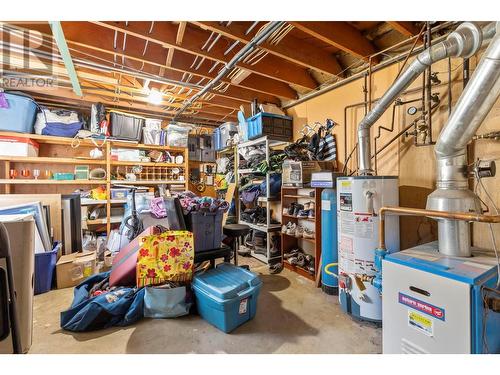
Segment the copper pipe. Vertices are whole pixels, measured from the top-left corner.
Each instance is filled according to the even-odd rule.
[[[441,218],[464,221],[488,223],[500,223],[500,215],[486,215],[474,213],[458,212],[451,212],[432,210],[403,207],[381,207],[379,211],[380,220],[379,229],[379,248],[385,250],[385,213],[388,212],[394,213],[400,216],[404,215],[413,216],[424,216],[434,218]]]

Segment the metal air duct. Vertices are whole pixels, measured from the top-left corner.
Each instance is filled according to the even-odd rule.
[[[427,209],[440,211],[469,212],[481,213],[481,205],[478,197],[468,189],[468,168],[466,146],[471,140],[500,95],[500,21],[496,27],[496,34],[481,59],[469,82],[460,97],[454,109],[442,131],[435,147],[435,151],[437,159],[437,189],[427,198]],[[452,256],[471,256],[470,222],[460,221],[448,219],[438,219],[439,252]]]

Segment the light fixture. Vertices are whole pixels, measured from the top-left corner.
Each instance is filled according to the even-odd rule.
[[[163,100],[163,96],[162,93],[155,89],[151,89],[148,96],[148,101],[152,104],[156,105],[160,105],[161,104]]]

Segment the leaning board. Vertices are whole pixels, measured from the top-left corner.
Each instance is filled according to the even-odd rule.
[[[62,217],[61,212],[61,194],[0,194],[0,207],[3,207],[32,202],[39,201],[43,203],[41,204],[50,206],[51,225],[54,232],[54,239],[60,241],[62,240],[62,236],[61,221]]]

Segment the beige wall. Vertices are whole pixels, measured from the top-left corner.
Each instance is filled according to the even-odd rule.
[[[434,189],[436,172],[434,150],[433,146],[417,147],[413,146],[413,137],[401,137],[378,156],[378,175],[398,175],[400,186],[400,206],[425,208],[426,196]],[[290,108],[287,113],[294,117],[294,133],[297,140],[305,123],[312,124],[317,121],[324,123],[326,118],[331,118],[340,124],[334,131],[337,137],[339,168],[344,167],[344,137],[346,137],[348,154],[356,142],[356,128],[364,114],[363,106],[348,110],[347,123],[347,134],[344,134],[344,107],[356,103],[363,101],[363,78],[350,83]],[[419,242],[426,242],[436,237],[436,227],[434,222],[425,218],[401,218],[401,249],[413,246]],[[448,71],[448,61],[433,64],[433,72],[437,72],[442,84],[435,87],[433,91],[440,94],[441,102],[433,116],[433,136],[436,141],[440,131],[448,117],[448,100],[447,93]],[[372,79],[372,100],[382,96],[395,79],[401,65],[399,62],[373,74]],[[420,106],[420,101],[412,104],[396,107],[394,133],[384,133],[378,143],[378,149],[416,117],[407,114],[406,109],[411,105]],[[479,140],[472,145],[471,150],[477,158],[500,159],[500,143],[488,140]],[[452,108],[462,91],[462,59],[452,59]],[[500,129],[500,101],[498,101],[478,131],[478,134]],[[474,224],[474,245],[492,249],[489,231],[486,224]],[[500,172],[496,177],[483,180],[498,207],[500,205]],[[372,128],[372,140],[379,126],[389,127],[393,109],[389,109]],[[415,91],[400,97],[404,100],[419,98],[422,79],[420,78],[407,89]],[[349,169],[355,170],[357,163],[356,155],[348,164]],[[500,225],[494,227],[497,238],[497,246],[500,246]],[[471,58],[471,69],[473,69],[482,52]],[[480,197],[487,202],[485,194],[480,192]]]

